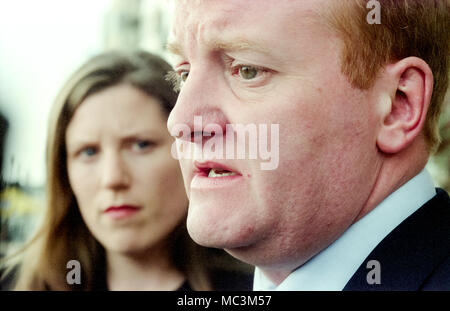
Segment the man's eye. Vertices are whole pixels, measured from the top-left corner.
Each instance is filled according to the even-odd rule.
[[[249,66],[240,66],[238,70],[239,75],[245,80],[250,80],[255,78],[256,77],[257,77],[259,69],[255,67]]]
[[[233,67],[232,68],[232,75],[238,76],[240,79],[249,81],[261,78],[268,72],[268,70],[262,67],[255,66],[249,65],[237,65]]]
[[[184,82],[186,81],[189,75],[189,71],[182,71],[179,73],[181,81]]]

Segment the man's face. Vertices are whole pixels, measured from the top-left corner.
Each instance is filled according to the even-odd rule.
[[[376,178],[377,165],[376,130],[379,126],[374,109],[370,104],[372,93],[354,89],[340,71],[340,41],[317,14],[328,2],[315,0],[299,1],[278,0],[248,1],[235,0],[223,1],[178,1],[174,26],[172,50],[179,55],[175,68],[184,80],[177,103],[169,118],[168,125],[172,135],[177,135],[173,129],[176,124],[186,124],[194,131],[193,116],[201,116],[204,124],[215,123],[224,128],[228,124],[279,124],[279,166],[274,170],[261,170],[260,162],[253,159],[189,159],[180,160],[185,184],[190,201],[188,217],[188,230],[195,241],[203,245],[227,249],[233,255],[257,266],[298,266],[335,240],[359,215],[364,207]],[[207,169],[227,168],[238,175],[208,177]]]

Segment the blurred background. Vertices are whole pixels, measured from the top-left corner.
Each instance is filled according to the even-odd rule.
[[[45,151],[47,124],[50,108],[57,93],[72,72],[93,55],[108,50],[140,48],[157,54],[169,60],[164,48],[170,27],[174,1],[170,0],[51,0],[0,0],[0,170],[1,174],[0,195],[0,257],[17,246],[32,233],[42,214],[45,200]]]
[[[174,0],[41,0],[37,1],[23,0],[0,0],[0,170],[1,174],[0,193],[0,257],[12,250],[29,236],[40,220],[45,200],[45,149],[48,113],[57,93],[70,74],[90,57],[106,50],[140,48],[160,55],[169,61],[165,46],[173,15]],[[437,185],[450,191],[450,118],[449,99],[441,122],[441,130],[443,142],[437,154],[430,160],[428,167]]]

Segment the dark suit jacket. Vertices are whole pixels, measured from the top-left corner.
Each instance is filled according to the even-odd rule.
[[[426,290],[450,290],[450,197],[443,189],[437,189],[437,194],[399,225],[389,234],[381,242],[370,254],[345,286],[344,290],[405,290],[409,291]],[[380,264],[380,284],[369,284],[367,277],[373,266],[366,267],[369,260],[377,260]]]

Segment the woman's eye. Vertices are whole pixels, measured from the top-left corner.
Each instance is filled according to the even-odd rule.
[[[255,67],[249,66],[240,66],[238,70],[240,76],[245,80],[249,80],[253,79],[258,76],[259,69]]]
[[[147,140],[140,140],[136,142],[135,143],[134,145],[136,149],[141,150],[149,148],[153,143]]]
[[[88,148],[84,148],[80,153],[85,156],[90,157],[96,154],[97,153],[97,149],[93,147],[86,147]]]

